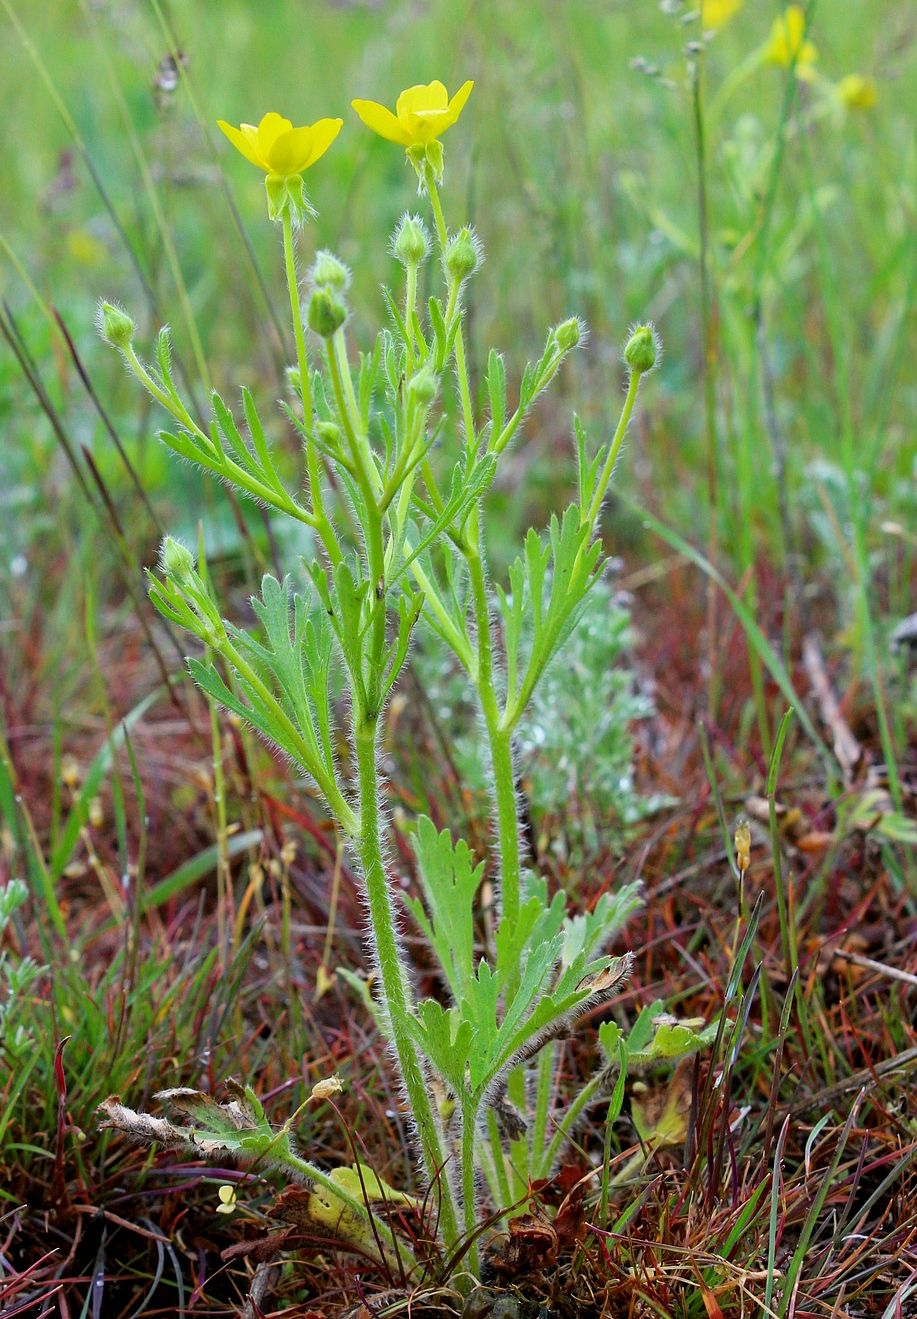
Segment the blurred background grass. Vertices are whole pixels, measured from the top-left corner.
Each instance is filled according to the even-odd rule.
[[[749,517],[758,544],[779,564],[806,515],[831,543],[823,495],[844,523],[841,451],[845,426],[853,432],[858,468],[883,517],[913,514],[913,378],[906,369],[905,329],[914,289],[913,11],[894,0],[813,6],[819,83],[801,87],[777,170],[773,145],[786,112],[787,70],[767,65],[739,86],[707,133],[707,232],[712,294],[717,480],[710,487],[702,376],[697,145],[685,48],[702,30],[685,5],[602,3],[369,4],[226,1],[193,4],[3,1],[7,71],[0,96],[8,140],[0,213],[5,242],[4,293],[65,421],[118,489],[123,480],[114,451],[22,276],[61,313],[164,519],[214,517],[223,497],[166,460],[149,438],[153,420],[91,331],[96,297],[118,298],[140,318],[144,336],[169,319],[184,368],[196,386],[246,381],[277,392],[282,352],[266,297],[282,309],[277,236],[266,221],[259,179],[216,133],[214,119],[251,120],[275,106],[298,122],[340,113],[346,130],[308,184],[320,216],[305,245],[331,245],[357,269],[358,332],[383,317],[379,279],[392,277],[384,247],[397,214],[416,203],[412,176],[398,153],[363,130],[348,107],[353,94],[391,101],[402,86],[437,75],[452,86],[468,75],[478,81],[469,112],[448,142],[447,209],[455,224],[471,215],[490,257],[475,291],[474,360],[497,342],[518,368],[553,320],[577,311],[592,327],[591,347],[561,388],[600,433],[614,421],[620,378],[616,356],[627,324],[635,318],[655,318],[667,349],[647,432],[624,475],[681,529],[692,530],[714,490],[724,543],[739,550]],[[6,486],[23,515],[6,524],[5,571],[44,534],[54,459],[51,439],[8,356],[3,371]],[[704,102],[767,35],[777,7],[755,0],[722,27],[701,59]],[[831,84],[852,71],[876,78],[878,105],[845,111]],[[795,531],[782,523],[772,470],[774,429],[784,450]],[[760,349],[763,332],[774,399],[768,419]],[[568,432],[568,401],[545,424]],[[54,487],[55,524],[67,494]],[[753,323],[759,294],[764,325]]]

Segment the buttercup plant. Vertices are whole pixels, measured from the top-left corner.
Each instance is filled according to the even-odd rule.
[[[566,900],[529,868],[519,823],[513,737],[542,676],[575,626],[605,564],[597,523],[642,382],[659,358],[653,327],[637,326],[623,351],[628,387],[613,438],[593,453],[576,420],[577,495],[541,536],[531,529],[503,587],[493,581],[486,560],[487,491],[534,402],[585,337],[575,317],[549,329],[542,354],[524,367],[513,407],[502,355],[491,349],[480,388],[473,388],[466,357],[467,288],[484,255],[471,227],[448,228],[437,187],[443,176],[442,132],[455,124],[474,86],[467,81],[451,99],[440,82],[403,91],[393,113],[367,100],[352,103],[367,126],[405,149],[433,217],[433,242],[423,216],[407,213],[396,226],[390,246],[404,273],[400,295],[385,292],[389,323],[354,361],[347,340],[349,271],[330,252],[316,254],[302,311],[293,233],[312,214],[301,175],[333,142],[340,120],[298,129],[276,114],[237,129],[219,125],[242,154],[265,171],[270,216],[281,225],[296,354],[297,407],[284,409],[303,441],[305,488],[291,492],[281,480],[251,391],[241,390],[243,425],[216,392],[207,425],[195,421],[173,382],[169,331],[160,331],[153,366],[138,358],[130,318],[103,303],[101,329],[142,384],[177,423],[160,435],[167,446],[266,506],[311,528],[316,548],[299,587],[266,575],[254,606],[258,627],[248,632],[223,617],[204,566],[174,540],[166,538],[159,573],[148,574],[152,601],[165,617],[198,637],[208,658],[188,661],[202,691],[253,726],[311,779],[357,859],[366,899],[375,988],[349,975],[391,1047],[447,1257],[478,1273],[481,1223],[524,1202],[531,1178],[548,1175],[585,1104],[601,1094],[606,1065],[573,1103],[557,1104],[556,1045],[572,1024],[613,995],[628,977],[632,958],[608,954],[609,943],[641,901],[636,883],[603,895],[591,911],[568,916]],[[475,909],[486,861],[423,817],[413,833],[422,894],[404,910],[387,872],[379,737],[386,706],[421,621],[454,654],[475,693],[487,739],[496,844],[498,902],[491,935],[482,941]],[[251,1088],[234,1087],[228,1106],[184,1090],[168,1092],[165,1102],[195,1124],[178,1128],[109,1102],[108,1120],[139,1136],[225,1151],[314,1184],[341,1233],[366,1245],[373,1181],[367,1169],[322,1171],[297,1155],[288,1123],[273,1135]],[[438,968],[443,995],[418,1001],[400,930],[408,914],[426,937]],[[349,696],[349,766],[339,763],[330,676],[342,668]],[[669,1057],[700,1047],[700,1034],[668,1030],[656,1054]],[[420,283],[434,251],[430,296],[423,302]],[[615,1039],[611,1066],[627,1066],[627,1049]],[[390,1252],[393,1234],[386,1225],[377,1248]],[[652,1053],[651,1030],[640,1037],[643,1054]],[[309,362],[309,333],[320,365]]]

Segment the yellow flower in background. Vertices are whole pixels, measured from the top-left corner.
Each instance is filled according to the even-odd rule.
[[[725,25],[738,11],[742,6],[743,0],[702,0],[701,11],[701,22],[704,29],[716,29]]]
[[[219,1187],[218,1192],[219,1203],[216,1208],[216,1212],[221,1214],[228,1215],[233,1213],[237,1205],[237,1197],[235,1189],[232,1185],[224,1184]]]
[[[836,91],[840,100],[847,109],[870,109],[876,105],[878,98],[876,82],[873,78],[858,74],[849,74],[842,78],[837,85]]]
[[[300,174],[314,164],[328,149],[338,134],[343,123],[342,119],[322,119],[313,124],[294,128],[291,121],[274,112],[268,112],[256,127],[246,123],[237,128],[220,119],[217,126],[244,157],[267,174],[287,178]]]
[[[353,108],[364,123],[377,134],[408,149],[423,147],[439,138],[442,133],[456,122],[474,86],[470,79],[450,99],[444,85],[439,81],[413,86],[403,91],[398,98],[395,113],[373,101],[356,99],[352,101]]]
[[[790,5],[774,22],[769,39],[765,47],[765,56],[768,61],[785,67],[795,64],[800,69],[812,64],[818,59],[817,47],[805,37],[806,23],[804,12],[800,5]]]

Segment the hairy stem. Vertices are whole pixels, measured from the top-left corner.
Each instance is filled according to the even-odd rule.
[[[359,852],[381,984],[393,1045],[422,1151],[426,1175],[435,1188],[439,1205],[441,1230],[447,1245],[453,1246],[459,1239],[458,1217],[449,1180],[443,1171],[445,1162],[440,1124],[433,1107],[420,1059],[409,1031],[408,1018],[412,1005],[396,929],[383,858],[378,790],[376,744],[378,719],[357,711],[354,732],[359,782],[360,812]]]
[[[475,678],[478,696],[486,726],[491,757],[492,783],[500,861],[500,890],[501,918],[513,922],[519,917],[521,861],[511,730],[503,728],[495,684],[492,629],[484,567],[480,550],[470,546],[466,556],[471,580],[476,631],[477,660]]]
[[[461,1159],[462,1192],[465,1234],[469,1241],[467,1260],[469,1269],[476,1277],[479,1272],[479,1253],[476,1235],[477,1216],[476,1155],[476,1147],[479,1136],[477,1117],[477,1104],[466,1100],[462,1107],[462,1136]]]

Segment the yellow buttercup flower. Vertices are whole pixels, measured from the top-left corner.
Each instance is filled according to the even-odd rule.
[[[323,156],[339,133],[343,123],[341,118],[319,120],[313,124],[294,128],[290,120],[274,112],[268,112],[257,126],[243,123],[238,129],[222,120],[217,121],[222,132],[245,158],[264,171],[269,213],[273,220],[295,221],[299,223],[316,214],[304,194],[302,173]]]
[[[837,85],[836,92],[843,105],[849,109],[870,109],[876,105],[878,98],[876,82],[873,78],[858,74],[849,74],[842,78]]]
[[[774,22],[769,39],[764,49],[767,61],[786,67],[795,64],[799,69],[812,64],[818,59],[818,53],[814,44],[805,37],[806,25],[804,10],[798,5],[790,5]]]
[[[356,99],[351,104],[364,123],[382,137],[404,147],[407,155],[419,178],[421,187],[428,186],[430,176],[440,182],[443,175],[443,148],[439,137],[456,122],[474,86],[473,80],[464,83],[450,100],[445,85],[438,81],[414,86],[403,91],[396,102],[395,114],[377,102]]]
[[[341,118],[319,120],[314,124],[294,128],[291,121],[274,112],[268,112],[256,127],[246,123],[237,128],[220,119],[217,126],[242,155],[266,173],[285,178],[300,174],[314,164],[328,149],[338,134],[343,123]]]
[[[411,87],[403,91],[397,99],[395,114],[384,106],[373,101],[356,99],[352,101],[352,106],[364,123],[379,135],[406,148],[426,146],[456,122],[474,86],[470,79],[450,99],[444,85],[438,81]]]
[[[738,11],[742,6],[743,0],[702,0],[701,13],[701,22],[704,29],[718,29],[727,23]]]

